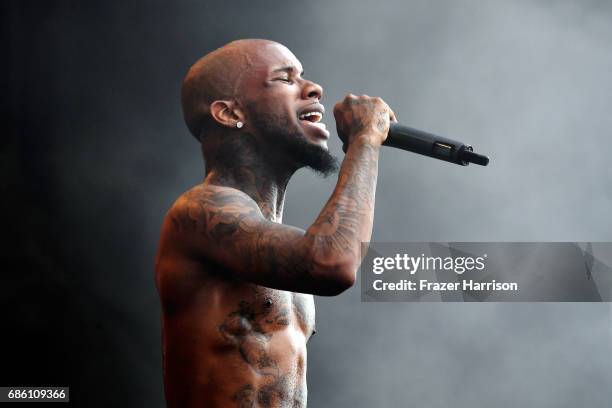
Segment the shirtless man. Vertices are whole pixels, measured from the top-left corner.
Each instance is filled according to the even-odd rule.
[[[335,159],[328,153],[327,142],[329,133],[320,122],[325,108],[319,103],[323,93],[321,86],[304,78],[301,64],[288,49],[277,43],[264,40],[240,40],[229,44],[205,56],[193,65],[184,79],[182,97],[184,117],[191,132],[201,143],[205,164],[205,181],[183,194],[170,208],[164,220],[156,263],[156,284],[162,303],[162,335],[166,400],[170,407],[305,407],[307,398],[306,373],[306,343],[314,332],[315,318],[313,295],[331,296],[339,294],[354,284],[361,257],[361,245],[371,238],[379,149],[386,137],[390,121],[396,121],[393,112],[380,98],[349,95],[334,107],[337,128],[345,153],[335,190],[315,221],[306,231],[282,224],[283,203],[287,183],[296,170],[306,166],[325,174],[336,170]]]

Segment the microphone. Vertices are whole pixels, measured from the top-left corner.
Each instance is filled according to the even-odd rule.
[[[472,146],[460,142],[395,123],[391,123],[387,138],[382,145],[409,151],[464,166],[466,166],[470,163],[486,166],[489,162],[489,157],[473,152]]]

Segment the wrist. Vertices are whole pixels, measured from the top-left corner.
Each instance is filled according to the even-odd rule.
[[[388,130],[384,131],[384,132],[373,124],[365,127],[358,130],[354,133],[350,139],[354,141],[365,140],[374,145],[381,145],[386,138]]]
[[[362,148],[364,147],[368,147],[372,148],[379,149],[381,145],[380,139],[378,135],[374,135],[370,133],[363,133],[354,136],[356,137],[351,141],[349,145],[349,149],[352,147]]]

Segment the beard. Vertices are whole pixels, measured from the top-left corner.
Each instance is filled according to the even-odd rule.
[[[300,167],[306,167],[311,169],[325,178],[338,170],[338,162],[337,158],[330,154],[328,150],[321,146],[313,144],[308,140],[302,128],[297,124],[286,117],[268,113],[259,113],[254,111],[252,105],[249,110],[251,114],[249,115],[251,123],[268,143],[273,147],[272,151],[277,151],[288,156],[292,160]]]

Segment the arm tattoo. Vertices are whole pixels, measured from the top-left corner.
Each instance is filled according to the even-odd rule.
[[[294,228],[272,224],[265,220],[257,204],[248,196],[234,189],[214,187],[197,187],[185,195],[184,202],[180,205],[187,208],[172,215],[173,225],[178,232],[196,233],[203,236],[219,247],[231,249],[234,257],[244,263],[243,268],[258,271],[263,264],[268,270],[289,274],[296,279],[306,276],[310,268],[306,260],[297,256],[298,241],[303,239],[303,232]]]
[[[371,145],[365,144],[347,154],[342,165],[336,190],[324,208],[319,217],[307,233],[313,235],[321,245],[324,251],[350,251],[356,256],[360,256],[360,246],[361,242],[369,241],[373,216],[378,163],[378,148]]]
[[[365,142],[352,145],[344,159],[339,175],[336,189],[315,222],[306,232],[287,226],[281,226],[265,220],[257,204],[247,195],[233,188],[214,186],[199,186],[188,192],[177,205],[182,209],[171,214],[172,222],[177,232],[201,236],[215,248],[224,254],[226,260],[255,276],[262,270],[270,272],[260,284],[273,285],[281,274],[286,282],[290,281],[296,286],[309,280],[318,256],[327,260],[349,255],[358,263],[361,259],[361,244],[370,240],[373,217],[379,148]]]

